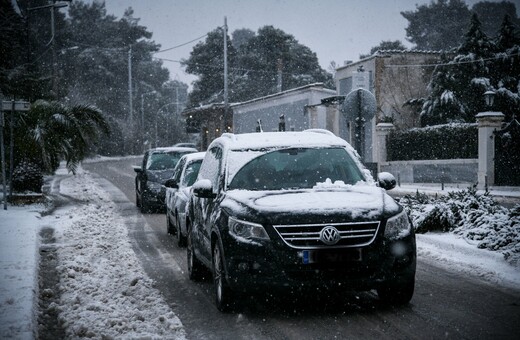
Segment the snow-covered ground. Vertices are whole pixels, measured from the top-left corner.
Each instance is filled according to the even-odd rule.
[[[31,205],[23,207],[9,206],[7,210],[0,210],[0,338],[30,339],[36,337],[38,284],[37,279],[40,240],[39,233],[42,228],[54,227],[59,262],[58,271],[60,278],[60,301],[49,307],[59,311],[68,337],[93,336],[97,338],[105,337],[185,339],[185,333],[179,318],[173,313],[139,263],[130,245],[127,230],[108,195],[89,174],[80,169],[77,175],[68,177],[61,181],[60,193],[73,197],[77,204],[60,208],[52,215],[41,217],[39,213],[45,210],[44,205]],[[478,277],[494,284],[518,289],[520,285],[520,268],[509,265],[501,254],[482,249],[453,234],[428,234],[417,236],[419,259],[451,270]],[[66,174],[61,168],[57,174]]]
[[[72,338],[84,337],[107,338],[154,338],[185,339],[185,332],[179,319],[168,306],[150,278],[146,275],[130,245],[127,230],[109,197],[91,177],[80,169],[77,175],[62,179],[60,193],[76,199],[76,204],[59,209],[52,215],[39,218],[39,212],[44,210],[44,206],[10,207],[0,213],[0,267],[2,271],[0,279],[0,337],[30,339],[36,337],[38,284],[37,280],[39,236],[40,228],[49,227],[54,228],[59,262],[57,270],[60,277],[60,300],[49,307],[60,312],[60,318],[64,325],[66,336]]]

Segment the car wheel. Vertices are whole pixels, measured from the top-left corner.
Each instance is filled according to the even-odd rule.
[[[166,211],[166,219],[167,229],[167,233],[173,235],[175,233],[175,229],[174,229],[170,219],[168,211]]]
[[[141,199],[139,203],[140,203],[139,208],[140,206],[141,213],[148,213],[150,210],[149,205],[144,197],[141,196]]]
[[[386,304],[397,305],[404,305],[408,303],[411,299],[414,293],[415,282],[415,278],[413,277],[405,280],[387,284],[377,289],[378,295],[381,301]]]
[[[187,259],[188,271],[189,279],[193,281],[201,281],[203,278],[203,274],[204,268],[202,264],[196,257],[194,252],[192,238],[190,230],[187,237]]]
[[[234,302],[233,293],[226,281],[225,276],[225,271],[224,266],[223,259],[220,247],[218,244],[215,244],[213,251],[213,275],[215,295],[215,299],[217,308],[222,312],[227,312],[231,310],[233,306]]]
[[[186,245],[186,236],[183,235],[181,230],[180,223],[178,216],[178,214],[175,220],[175,224],[176,226],[175,231],[177,239],[177,243],[178,247],[185,247]]]

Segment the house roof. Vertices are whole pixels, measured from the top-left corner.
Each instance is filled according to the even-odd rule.
[[[435,55],[440,55],[447,52],[443,51],[439,51],[419,50],[378,50],[372,55],[354,62],[339,67],[335,70],[338,71],[346,68],[350,68],[359,64],[378,57],[383,57],[387,55],[412,55],[416,54]]]
[[[313,89],[335,95],[336,91],[329,89],[324,88],[324,83],[314,83],[303,86],[295,88],[265,96],[252,99],[244,102],[230,103],[229,106],[231,108],[252,103],[271,99],[289,94],[307,90],[309,89]],[[182,112],[182,115],[187,116],[192,114],[213,113],[217,111],[224,111],[224,103],[213,103],[211,104],[205,105],[193,108],[187,109]]]
[[[329,89],[324,88],[324,83],[314,83],[303,86],[295,88],[265,96],[252,99],[244,102],[238,103],[233,103],[232,106],[234,107],[249,104],[256,102],[263,101],[271,99],[293,93],[315,88],[315,90],[326,92],[332,95],[336,94],[336,91]]]

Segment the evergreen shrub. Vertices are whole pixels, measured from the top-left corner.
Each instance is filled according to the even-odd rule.
[[[39,166],[34,163],[24,160],[15,167],[13,171],[11,184],[14,192],[24,192],[28,191],[38,193],[42,193],[43,177],[42,171]]]
[[[487,192],[479,193],[474,186],[465,190],[450,192],[446,195],[433,198],[420,193],[405,196],[399,200],[409,215],[416,233],[441,232],[449,232],[457,235],[480,248],[500,252],[509,263],[515,266],[520,266],[520,204],[510,209],[502,206]]]
[[[404,131],[394,131],[388,136],[387,145],[388,161],[423,160],[452,159],[469,159],[478,158],[478,127],[476,123],[449,123],[451,124],[440,125],[422,128],[416,128]]]

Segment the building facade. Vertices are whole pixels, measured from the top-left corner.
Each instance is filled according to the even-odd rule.
[[[339,95],[347,95],[355,88],[357,75],[365,72],[367,88],[375,96],[377,106],[376,121],[393,122],[397,129],[406,129],[419,126],[420,124],[417,108],[409,105],[404,105],[409,99],[422,98],[428,94],[427,87],[436,63],[440,61],[441,54],[437,52],[425,51],[379,51],[367,58],[340,67],[336,70],[335,79],[336,88]]]
[[[300,131],[311,128],[327,128],[327,110],[324,106],[320,106],[322,99],[336,95],[335,90],[325,89],[323,83],[316,83],[305,86],[254,99],[246,102],[232,104],[233,116],[233,133],[242,133],[255,132],[261,126],[262,131],[278,131],[282,120],[286,131]]]

